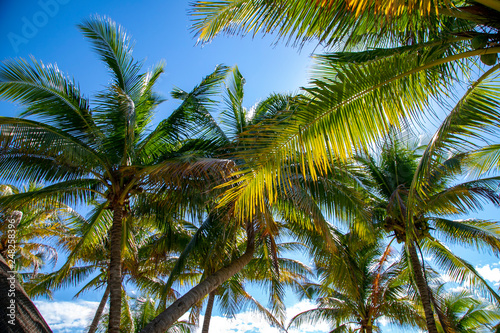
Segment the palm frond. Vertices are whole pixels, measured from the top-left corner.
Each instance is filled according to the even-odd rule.
[[[244,89],[245,80],[237,66],[234,66],[228,74],[228,80],[226,80],[226,86],[224,98],[225,108],[219,115],[221,120],[221,128],[230,141],[235,141],[240,133],[241,133],[246,129],[248,120],[247,117],[247,110],[243,107]]]
[[[332,157],[346,158],[364,147],[368,147],[379,135],[389,131],[390,127],[400,125],[402,116],[415,116],[426,108],[430,96],[438,93],[443,80],[436,86],[436,81],[429,78],[426,70],[442,64],[479,54],[479,51],[472,51],[441,59],[434,60],[431,56],[414,60],[417,64],[405,58],[391,59],[390,69],[383,61],[361,66],[349,65],[342,69],[335,78],[314,82],[315,86],[307,90],[313,97],[288,120],[249,130],[247,140],[255,148],[239,153],[240,158],[252,161],[251,171],[238,173],[239,178],[227,185],[239,185],[228,190],[224,202],[237,199],[236,210],[244,206],[247,217],[254,213],[253,207],[262,206],[264,192],[273,204],[277,194],[276,187],[287,176],[281,167],[290,161],[300,161],[303,172],[309,173],[314,180],[319,175],[326,174]],[[498,52],[500,48],[491,48],[486,52]],[[405,91],[405,99],[401,98],[401,91]],[[251,160],[252,155],[260,158]]]
[[[492,144],[470,152],[469,155],[468,162],[471,167],[471,176],[475,177],[488,172],[495,174],[500,170],[500,144]]]
[[[198,229],[193,236],[191,240],[184,249],[178,258],[176,262],[164,287],[162,288],[163,290],[162,294],[167,296],[167,292],[171,287],[174,282],[178,277],[184,269],[188,258],[197,248],[201,242],[203,237],[203,234],[207,232],[208,229],[212,228],[212,224],[217,224],[219,223],[215,217],[211,215],[209,215]],[[165,304],[160,304],[160,306],[165,306]],[[164,302],[164,300],[161,301]]]
[[[106,274],[103,274],[102,269],[100,274],[94,277],[89,281],[82,287],[80,289],[74,296],[74,298],[78,298],[81,294],[87,291],[94,291],[100,287],[102,287],[106,282],[102,281],[107,278]],[[78,283],[79,286],[82,283]],[[95,266],[94,269],[95,271]]]
[[[413,181],[412,187],[419,191],[421,186],[416,188],[417,184],[425,184],[421,180],[425,180],[435,165],[435,160],[448,150],[456,151],[462,149],[469,149],[475,146],[478,140],[482,140],[484,136],[493,131],[499,126],[500,112],[498,106],[499,97],[498,92],[498,71],[500,65],[496,65],[481,75],[479,79],[474,82],[452,111],[448,115],[434,135],[431,141],[428,145],[422,157]]]
[[[433,219],[434,226],[438,232],[442,234],[447,241],[451,243],[473,246],[480,251],[488,251],[496,255],[500,255],[500,228],[497,222],[477,219],[456,220],[452,220],[441,218]]]
[[[463,259],[458,257],[449,249],[436,239],[427,237],[422,242],[422,248],[432,254],[436,263],[450,278],[459,283],[465,283],[476,288],[482,292],[488,299],[493,300],[497,303],[500,303],[500,297],[496,292],[480,274],[475,269],[472,265]]]
[[[31,297],[37,297],[42,296],[50,292],[72,286],[78,285],[84,281],[95,272],[95,265],[89,265],[87,266],[78,266],[72,267],[64,273],[60,270],[47,274],[40,274],[30,281],[26,290]]]
[[[100,181],[93,179],[77,179],[58,183],[33,191],[15,194],[8,196],[4,196],[0,198],[0,205],[5,206],[17,207],[25,205],[29,202],[36,200],[40,200],[56,204],[61,203],[70,205],[85,202],[92,200],[102,192],[102,185]]]
[[[4,61],[0,70],[0,96],[10,100],[19,102],[26,108],[22,115],[28,116],[32,115],[43,117],[51,124],[60,131],[64,131],[89,144],[100,136],[93,119],[88,100],[83,96],[75,82],[70,80],[63,75],[55,65],[46,65],[31,58],[32,64],[22,59]]]
[[[181,99],[183,102],[167,119],[160,122],[156,129],[143,139],[138,145],[138,155],[144,158],[151,156],[161,156],[165,148],[185,139],[204,138],[208,139],[222,135],[223,137],[223,132],[218,126],[210,113],[215,104],[215,96],[223,79],[227,76],[228,70],[226,66],[218,65],[212,73],[205,77],[200,84],[193,88],[191,92],[186,92],[180,89],[175,89],[172,94],[174,98]],[[225,142],[220,142],[218,146],[223,146]]]
[[[449,214],[465,214],[470,212],[482,210],[484,204],[491,203],[498,206],[500,202],[497,192],[500,179],[499,177],[490,177],[461,183],[447,188],[435,194],[426,201],[426,205],[428,205],[428,211],[442,215]]]
[[[264,317],[266,321],[274,327],[281,331],[285,331],[286,333],[286,329],[283,327],[283,323],[277,320],[277,318],[269,310],[243,289],[242,288],[243,296],[243,297],[249,301],[250,303],[250,307],[256,310]]]
[[[198,158],[191,156],[182,156],[175,159],[167,160],[152,166],[143,167],[139,170],[136,170],[137,174],[147,176],[147,182],[149,186],[158,188],[167,184],[165,188],[176,189],[174,188],[183,189],[190,187],[201,189],[206,189],[211,188],[215,185],[223,182],[228,178],[235,168],[234,162],[226,159]]]
[[[426,31],[425,36],[437,31],[440,25],[435,15],[439,7],[445,7],[450,1],[412,1],[408,2],[380,1],[375,2],[355,1],[341,1],[297,0],[278,3],[261,0],[228,0],[226,1],[198,1],[194,3],[191,13],[193,20],[192,30],[197,34],[199,41],[207,42],[213,39],[217,34],[239,34],[276,33],[279,38],[285,38],[296,43],[301,43],[313,39],[330,46],[346,40],[354,44],[363,41],[368,45],[388,39],[404,40],[414,32],[416,37],[420,37]],[[427,19],[421,20],[422,14]]]
[[[95,50],[106,64],[108,68],[113,74],[116,86],[120,88],[125,94],[130,95],[134,100],[140,88],[140,77],[138,73],[142,65],[133,60],[132,53],[133,43],[125,31],[124,28],[117,24],[109,18],[96,15],[88,19],[78,26],[83,33],[91,42]]]
[[[18,172],[22,170],[30,170],[29,166],[24,165],[25,160],[32,160],[33,164],[32,168],[42,174],[34,177],[41,177],[45,173],[57,173],[58,168],[63,175],[71,177],[71,169],[78,176],[89,172],[98,162],[102,167],[107,167],[106,158],[97,153],[95,143],[89,143],[86,137],[82,140],[64,130],[36,121],[16,118],[0,117],[0,146],[1,156],[4,163],[2,169],[9,178],[24,174],[31,177],[34,173]],[[43,166],[44,162],[47,166]]]
[[[293,317],[290,321],[288,328],[299,326],[307,323],[311,324],[315,324],[319,321],[327,321],[333,323],[347,319],[348,320],[352,318],[345,318],[345,313],[342,309],[328,308],[317,308],[301,312]],[[337,332],[349,332],[346,324],[341,324],[336,327]],[[344,327],[343,328],[339,330],[340,327]]]
[[[65,264],[60,269],[61,272],[66,272],[80,259],[85,258],[85,253],[81,253],[89,250],[87,248],[95,249],[97,244],[102,244],[105,240],[112,223],[112,219],[111,212],[107,208],[107,204],[105,203],[96,206],[92,212],[92,214],[82,229],[83,234],[79,238],[77,243],[73,246]],[[95,256],[95,252],[94,250],[93,256]],[[105,253],[101,253],[101,255],[105,255]]]

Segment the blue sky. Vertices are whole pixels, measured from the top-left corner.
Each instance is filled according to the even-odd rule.
[[[202,47],[196,44],[193,34],[189,29],[188,1],[139,1],[68,0],[12,1],[0,0],[0,60],[18,57],[27,58],[31,55],[45,63],[56,63],[59,69],[75,79],[87,96],[92,96],[110,80],[107,71],[75,25],[94,14],[106,15],[125,27],[136,42],[134,55],[137,60],[143,59],[146,68],[163,59],[166,63],[166,71],[158,86],[158,91],[166,97],[175,86],[188,91],[214,69],[217,64],[238,65],[246,80],[245,91],[245,107],[250,107],[273,92],[297,92],[300,86],[306,85],[311,60],[310,55],[316,45],[311,43],[300,50],[283,45],[273,46],[274,37],[219,37],[213,42]],[[86,293],[79,301],[72,300],[75,288],[56,293],[54,301],[41,300],[36,302],[56,333],[77,332],[83,327],[100,297],[100,293]],[[231,322],[221,317],[214,319],[213,327],[218,327],[219,332],[265,332],[277,332],[265,325],[262,319],[243,312],[236,321]],[[474,252],[458,250],[488,277],[492,283],[500,283],[500,272],[497,258],[478,255]],[[175,106],[175,101],[170,100],[159,107],[155,123],[168,116]],[[0,116],[15,116],[21,110],[11,103],[0,102]],[[299,303],[293,298],[289,299],[292,315],[312,305],[305,303]],[[488,209],[481,217],[493,219],[498,215],[497,210]],[[319,325],[301,331],[308,332],[325,332],[327,327]]]
[[[135,59],[145,59],[145,67],[149,67],[161,60],[167,61],[166,71],[158,87],[159,92],[167,96],[174,86],[187,90],[199,82],[202,77],[210,73],[217,64],[238,65],[247,82],[245,87],[247,106],[252,105],[272,92],[297,91],[299,86],[306,84],[308,66],[310,62],[309,55],[314,45],[305,48],[300,52],[296,49],[283,46],[272,47],[273,38],[219,38],[212,43],[203,47],[195,45],[196,41],[189,29],[188,1],[141,1],[140,5],[135,1],[111,1],[42,0],[38,1],[9,2],[0,1],[0,35],[2,39],[0,59],[19,57],[27,58],[30,54],[47,63],[58,63],[59,69],[75,78],[87,95],[94,93],[107,83],[108,78],[105,68],[97,58],[75,25],[93,14],[106,15],[125,27],[136,42],[134,52]],[[171,101],[160,106],[156,120],[166,117],[173,108]],[[52,17],[46,14],[46,3],[55,4]],[[3,101],[2,112],[8,107]]]

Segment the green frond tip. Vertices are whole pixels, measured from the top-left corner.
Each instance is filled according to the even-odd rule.
[[[101,58],[106,64],[114,77],[117,86],[127,94],[134,95],[140,83],[138,73],[142,66],[132,58],[133,43],[123,27],[119,25],[108,17],[104,16],[95,15],[90,18],[85,20],[78,26],[83,33],[91,42],[95,51],[99,54]]]

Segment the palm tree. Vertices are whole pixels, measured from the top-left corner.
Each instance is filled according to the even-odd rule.
[[[226,316],[233,316],[244,308],[250,308],[260,312],[268,322],[279,329],[284,330],[285,309],[284,300],[286,288],[300,288],[301,282],[306,281],[311,272],[309,268],[299,261],[281,256],[281,252],[295,250],[304,252],[305,248],[303,244],[292,242],[276,244],[276,248],[271,248],[271,243],[269,239],[262,241],[256,250],[255,257],[240,271],[214,291],[210,293],[207,302],[202,329],[201,333],[208,333],[213,305],[217,300],[221,310]],[[256,284],[262,289],[267,288],[269,297],[269,306],[267,307],[254,298],[244,287],[248,284]]]
[[[373,196],[371,205],[374,209],[374,217],[380,226],[390,233],[391,237],[404,244],[415,282],[424,308],[428,330],[433,332],[437,331],[432,308],[432,296],[426,280],[423,264],[417,251],[424,251],[436,258],[436,264],[459,283],[466,282],[480,287],[498,302],[500,298],[496,293],[468,262],[458,257],[442,243],[440,239],[464,246],[472,246],[481,250],[490,250],[497,254],[500,249],[500,229],[496,222],[486,221],[478,219],[454,220],[449,217],[469,213],[482,209],[482,202],[487,201],[499,205],[498,196],[495,192],[499,179],[482,179],[465,182],[457,182],[462,172],[463,155],[454,155],[449,158],[434,159],[435,163],[429,166],[423,165],[428,159],[420,158],[412,146],[393,135],[387,138],[381,148],[378,158],[368,155],[357,157],[357,161],[365,168],[370,177],[364,181],[368,190]],[[417,171],[424,169],[428,170],[427,177],[421,177],[415,182]],[[420,190],[416,191],[417,185]]]
[[[407,326],[414,326],[423,327],[425,323],[420,313],[411,299],[406,293],[407,285],[404,275],[404,264],[396,258],[394,249],[389,245],[384,248],[379,240],[368,243],[359,240],[359,236],[352,233],[340,236],[348,251],[333,256],[329,254],[317,259],[317,267],[320,283],[313,283],[305,284],[301,292],[303,297],[316,298],[318,307],[298,314],[290,320],[289,327],[298,326],[306,322],[314,323],[320,320],[324,320],[331,324],[332,332],[349,332],[351,328],[358,330],[363,333],[369,333],[379,330],[379,320],[383,317],[391,323],[402,327]]]
[[[202,281],[206,280],[215,274],[239,261],[239,268],[216,284],[211,286],[208,295],[209,300],[205,320],[205,326],[208,330],[211,306],[217,293],[214,289],[218,287],[226,290],[221,284],[242,269],[246,265],[251,262],[255,248],[255,238],[264,233],[274,242],[275,220],[267,213],[260,212],[247,219],[254,222],[246,224],[247,234],[250,229],[255,229],[256,234],[246,242],[247,249],[243,252],[238,245],[242,244],[240,228],[241,222],[232,218],[230,205],[225,207],[219,207],[216,200],[207,201],[205,219],[201,224],[193,238],[181,255],[175,268],[164,289],[169,289],[177,275],[182,272],[188,262],[188,257],[199,265],[197,269],[203,271]],[[243,150],[252,143],[240,142],[240,134],[251,125],[273,117],[290,103],[290,97],[275,94],[261,102],[248,111],[243,105],[245,80],[236,66],[228,70],[225,85],[224,105],[220,113],[220,122],[215,120],[209,108],[200,108],[200,113],[205,112],[200,121],[193,122],[186,130],[192,132],[201,132],[204,139],[212,144],[206,148],[205,153],[214,158],[232,159],[236,165],[245,168],[244,160],[236,160],[232,158],[235,152]],[[179,89],[172,94],[176,98],[184,99],[187,93]],[[166,309],[164,313],[158,318],[157,322],[169,315],[170,310]],[[160,324],[158,330],[168,327],[170,321]],[[145,331],[152,330],[156,323],[152,323]],[[238,281],[239,277],[233,277],[231,281]],[[197,299],[195,303],[199,302],[203,299]],[[163,301],[162,306],[167,303]],[[179,302],[187,303],[181,300]]]
[[[215,271],[191,291],[203,286],[203,297],[211,292],[250,263],[256,250],[264,243],[269,247],[269,256],[278,263],[276,237],[284,228],[276,217],[282,218],[285,226],[290,232],[311,245],[321,243],[333,247],[337,246],[336,241],[330,234],[330,225],[310,192],[304,189],[303,184],[309,180],[299,181],[299,185],[293,187],[288,193],[282,190],[283,196],[279,196],[279,202],[272,198],[263,202],[255,202],[246,216],[234,216],[234,202],[226,204],[217,200],[209,201],[208,214],[190,243],[183,252],[165,288],[170,288],[176,275],[186,267],[187,258],[194,253],[199,246],[209,265],[202,265],[204,269]],[[246,109],[243,105],[245,80],[236,66],[229,71],[224,99],[225,107],[220,111],[221,121],[217,122],[211,114],[209,109],[205,109],[204,123],[192,123],[192,130],[204,133],[206,139],[212,143],[212,157],[230,159],[238,168],[238,173],[250,172],[254,166],[254,159],[249,152],[261,143],[255,139],[264,134],[267,122],[281,121],[285,125],[296,110],[295,104],[298,97],[273,94],[250,109]],[[355,190],[349,188],[333,176],[324,183],[323,204],[332,215],[344,218],[352,212],[361,211],[364,204]],[[183,296],[146,327],[142,332],[160,332],[165,329],[177,318],[177,313],[202,300],[202,298],[188,299]],[[244,222],[247,234],[247,247],[243,255],[230,245],[240,244],[237,240],[242,222]],[[210,257],[205,253],[227,253],[231,263],[221,262],[220,256]],[[317,238],[312,243],[308,235],[313,231],[322,235],[327,240],[319,243]],[[235,185],[239,183],[239,175],[223,186]],[[292,185],[284,178],[280,186],[286,187]],[[283,304],[278,304],[274,310],[284,311]],[[186,94],[180,90],[174,95],[182,98]],[[204,239],[208,241],[209,249],[203,250]],[[209,284],[213,277],[217,277],[220,282]],[[215,230],[216,237],[208,236],[211,231]],[[345,178],[339,166],[339,177]],[[252,133],[253,137],[245,137],[246,132]],[[294,169],[289,168],[288,173],[295,174]],[[225,273],[231,268],[231,275]],[[226,265],[218,270],[219,265]]]
[[[448,92],[461,72],[479,76],[445,121],[426,154],[419,170],[408,183],[410,203],[402,214],[406,230],[413,229],[414,199],[427,184],[422,178],[429,180],[429,172],[439,165],[440,152],[452,146],[471,144],[471,138],[477,137],[479,131],[491,128],[498,131],[498,86],[492,81],[500,68],[497,63],[500,2],[496,1],[483,1],[467,3],[452,1],[367,2],[361,1],[311,1],[284,2],[252,1],[200,2],[194,4],[195,28],[202,40],[209,40],[221,32],[277,32],[280,37],[287,37],[301,43],[313,38],[331,48],[338,42],[345,51],[356,48],[359,52],[339,52],[318,56],[318,65],[311,86],[306,90],[310,95],[306,105],[296,118],[296,126],[281,127],[277,125],[269,126],[278,134],[261,138],[262,148],[254,152],[254,156],[266,156],[253,171],[241,178],[241,186],[234,189],[227,197],[237,197],[241,209],[250,209],[244,203],[262,200],[264,194],[272,196],[278,184],[269,185],[271,172],[279,175],[282,166],[293,154],[302,155],[303,167],[313,176],[327,172],[329,155],[345,157],[360,148],[366,149],[377,135],[386,133],[393,125],[400,126],[402,116],[413,116],[429,107],[430,98]],[[421,276],[413,232],[404,234],[415,272]],[[498,167],[498,147],[487,147],[478,153]],[[485,65],[493,67],[483,70],[474,64],[478,57]],[[435,326],[427,303],[427,316],[430,326]],[[421,284],[420,293],[426,293],[425,287]]]
[[[300,297],[315,298],[319,307],[299,313],[291,319],[289,327],[298,326],[306,322],[312,323],[323,320],[331,324],[332,332],[349,332],[351,328],[364,333],[369,333],[379,330],[378,322],[383,317],[391,323],[401,327],[424,326],[425,322],[410,296],[406,294],[408,282],[405,276],[405,269],[403,261],[398,260],[395,249],[391,245],[383,246],[380,237],[369,242],[363,241],[354,232],[340,236],[347,251],[335,253],[324,253],[316,258],[319,283],[309,283],[304,285]]]
[[[219,67],[186,97],[183,104],[153,130],[147,131],[155,109],[163,100],[154,91],[154,86],[163,71],[163,64],[158,64],[149,71],[141,74],[141,64],[132,58],[132,41],[123,28],[108,18],[96,16],[83,22],[79,27],[108,68],[112,78],[108,87],[95,96],[96,106],[92,107],[89,99],[82,94],[77,84],[62,74],[56,66],[43,64],[34,59],[30,62],[20,59],[4,61],[0,70],[0,97],[18,102],[24,107],[23,118],[0,117],[0,177],[5,180],[43,182],[52,184],[39,191],[13,195],[8,202],[22,205],[24,201],[36,198],[55,198],[67,204],[100,199],[100,209],[112,212],[112,223],[109,233],[110,252],[109,271],[110,304],[109,333],[117,333],[120,327],[122,266],[121,246],[124,222],[128,217],[135,202],[154,199],[172,202],[181,199],[179,194],[169,196],[169,192],[183,192],[185,201],[189,191],[197,192],[202,187],[202,193],[210,187],[208,183],[224,175],[230,163],[207,159],[197,160],[194,153],[197,148],[196,142],[184,141],[189,133],[183,130],[183,123],[190,117],[196,117],[197,106],[209,105],[213,88],[223,76],[224,69]],[[182,158],[186,152],[193,152],[189,158]]]
[[[282,251],[303,249],[299,243],[275,243],[275,238],[268,235],[262,235],[258,232],[258,240],[256,241],[254,257],[240,270],[208,294],[202,328],[202,332],[208,332],[214,303],[217,302],[224,314],[232,316],[244,307],[249,307],[258,311],[273,325],[277,327],[282,327],[285,313],[284,300],[284,287],[289,286],[297,286],[309,272],[308,268],[298,261],[279,256]],[[233,232],[225,220],[215,218],[212,213],[198,229],[190,243],[180,257],[179,263],[185,262],[185,266],[180,270],[181,264],[177,265],[167,284],[163,286],[159,294],[168,291],[172,280],[182,275],[191,276],[191,281],[185,279],[184,283],[202,281],[241,256],[245,252],[246,241],[242,232]],[[245,287],[246,283],[256,283],[269,289],[271,309],[268,309],[248,293]],[[202,299],[195,304],[191,310],[190,321],[196,321],[201,311]],[[161,301],[160,307],[165,308],[167,301]]]
[[[181,254],[178,261],[163,290],[166,291],[174,279],[177,281],[179,274],[184,274],[192,276],[192,282],[202,281],[233,261],[239,257],[245,252],[246,242],[241,231],[233,231],[224,218],[217,217],[215,213],[211,213],[200,225],[197,229],[189,244]],[[233,282],[242,272],[239,271],[195,304],[193,306],[190,311],[190,322],[198,322],[204,300],[206,298],[206,305],[201,333],[206,333],[209,329],[215,299],[220,297],[222,292],[232,288]],[[162,305],[165,309],[166,300],[162,300]],[[185,263],[184,267],[180,268],[182,263]]]

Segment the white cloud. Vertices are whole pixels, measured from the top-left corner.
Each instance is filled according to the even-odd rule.
[[[289,331],[290,333],[301,332],[326,332],[330,331],[328,323],[324,322],[317,322],[314,324],[305,323],[300,326],[300,329],[290,329]],[[316,307],[314,303],[310,301],[304,300],[306,301],[301,301],[295,304],[287,309],[287,322],[293,317],[301,312],[309,310]]]
[[[77,333],[84,332],[93,317],[99,302],[94,302],[79,300],[74,302],[60,301],[35,301],[36,306],[51,328],[54,333]],[[212,331],[220,333],[278,333],[278,329],[269,325],[265,319],[258,313],[248,311],[236,315],[234,319],[217,316],[213,316],[211,320],[211,325]],[[329,331],[329,324],[322,322],[317,322],[313,324],[304,324],[297,328],[290,329],[289,333],[317,333]],[[297,314],[315,307],[313,302],[308,301],[300,301],[287,309],[287,321]],[[195,331],[200,332],[201,326]],[[203,323],[203,316],[199,321]]]
[[[382,326],[384,326],[384,327],[389,325],[390,323],[390,321],[384,316],[383,316],[378,319],[378,323]]]
[[[483,277],[487,280],[491,282],[500,282],[500,268],[491,268],[489,264],[485,264],[487,265],[480,267],[476,267],[476,269],[480,274]]]
[[[60,301],[36,301],[34,302],[40,312],[54,333],[70,333],[83,332],[92,319],[99,304],[99,302],[94,302],[79,300],[74,302]]]
[[[454,282],[455,280],[449,275],[445,273],[443,273],[440,275],[440,279],[445,283]]]
[[[459,293],[463,291],[468,291],[470,290],[462,286],[455,286],[457,287],[452,287],[447,290],[451,293]]]
[[[271,326],[267,322],[259,313],[247,311],[249,312],[238,313],[233,319],[217,316],[212,316],[210,326],[214,332],[223,333],[276,333],[280,331],[276,328]],[[301,332],[306,333],[314,333],[327,332],[329,331],[329,327],[327,323],[317,322],[313,324],[302,324],[299,329],[291,329],[287,332],[293,333],[297,333]],[[295,304],[287,309],[287,320],[291,319],[292,317],[301,312],[314,308],[314,303],[307,301],[302,301]],[[200,332],[202,327],[200,327],[196,332]],[[203,320],[203,316],[200,320],[201,324]]]
[[[92,319],[99,303],[79,300],[74,302],[60,301],[35,301],[36,306],[51,328],[54,333],[71,333],[84,332]],[[265,319],[259,313],[248,311],[236,315],[234,319],[218,316],[213,316],[211,320],[211,325],[212,331],[220,333],[277,333],[278,329],[269,325]],[[298,332],[310,333],[329,332],[329,327],[327,323],[318,322],[313,324],[302,324],[299,329],[292,329],[288,331],[291,333],[300,333]],[[314,308],[314,304],[309,301],[302,301],[295,304],[287,309],[287,321],[300,312]],[[180,319],[188,319],[186,315]],[[199,321],[203,323],[203,316]],[[201,332],[201,326],[197,331]]]

